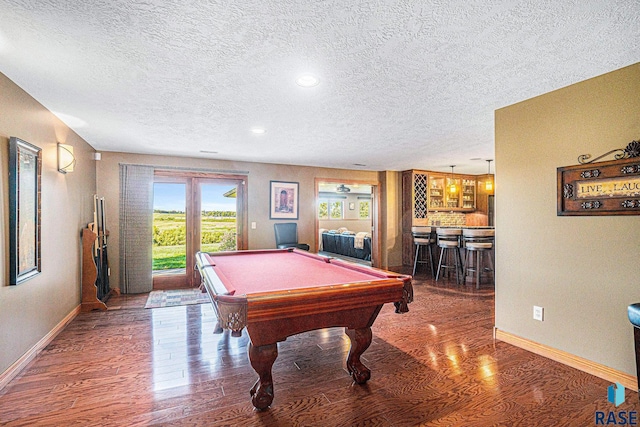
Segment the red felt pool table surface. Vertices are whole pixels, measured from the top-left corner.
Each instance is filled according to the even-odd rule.
[[[386,278],[390,276],[378,270],[339,261],[297,250],[265,250],[228,253],[205,254],[205,256],[230,295],[251,294],[262,292],[270,292],[320,286],[340,285]],[[391,277],[398,276],[392,273]]]

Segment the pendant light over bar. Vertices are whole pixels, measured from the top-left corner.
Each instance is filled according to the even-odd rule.
[[[450,193],[454,195],[457,191],[457,187],[455,183],[454,175],[454,169],[455,165],[451,165],[451,176],[450,183],[448,188]]]
[[[490,168],[491,163],[493,160],[494,159],[489,159],[485,161],[489,162],[488,163],[488,175],[487,179],[485,183],[485,190],[488,191],[492,191],[493,189],[493,178],[489,175],[491,175]]]

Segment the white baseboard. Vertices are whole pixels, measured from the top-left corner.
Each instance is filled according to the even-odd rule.
[[[638,391],[638,383],[636,377],[628,374],[563,351],[541,344],[495,328],[493,336],[497,339],[523,349],[566,365],[611,382],[618,382],[628,389],[634,391]]]
[[[0,375],[0,391],[13,379],[44,349],[80,312],[81,306],[79,305],[66,316],[46,335],[40,340],[22,356]]]

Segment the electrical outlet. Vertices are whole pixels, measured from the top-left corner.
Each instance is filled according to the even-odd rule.
[[[257,226],[256,222],[251,222],[251,229],[256,229],[257,227]]]
[[[533,306],[533,318],[534,320],[543,321],[544,319],[544,308],[539,306]]]

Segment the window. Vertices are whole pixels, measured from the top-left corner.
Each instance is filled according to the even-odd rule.
[[[335,220],[337,219],[341,220],[344,216],[344,203],[342,200],[328,199],[323,199],[319,202],[318,209],[318,219],[324,219]]]
[[[329,218],[328,209],[329,202],[327,201],[322,201],[319,203],[318,218],[321,219],[327,219]]]
[[[359,201],[359,218],[362,219],[369,219],[371,218],[370,211],[370,204],[371,204],[370,200],[363,200]]]
[[[343,201],[331,201],[330,206],[331,206],[330,213],[330,219],[343,219]]]

